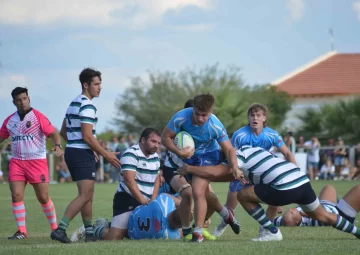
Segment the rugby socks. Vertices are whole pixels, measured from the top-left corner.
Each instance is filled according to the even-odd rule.
[[[360,231],[358,228],[348,221],[341,216],[339,215],[337,215],[337,220],[334,226],[333,224],[333,227],[337,229],[348,233],[352,233],[354,235],[358,238],[360,238]]]
[[[224,206],[223,207],[222,209],[219,213],[219,215],[226,220],[228,220],[229,216],[229,209]]]
[[[27,232],[25,221],[25,217],[26,213],[25,208],[23,201],[20,202],[12,203],[12,209],[16,222],[17,226],[19,231],[26,234]]]
[[[54,230],[58,227],[57,222],[56,214],[54,205],[51,199],[49,199],[49,201],[45,204],[41,204],[42,208],[43,211],[49,223],[52,230]]]
[[[104,226],[95,226],[94,232],[94,236],[95,236],[101,240],[104,232],[105,228]]]
[[[282,216],[278,216],[276,217],[275,217],[274,221],[273,219],[273,224],[276,226],[282,226]]]
[[[83,218],[83,222],[85,229],[85,234],[88,236],[93,236],[94,234],[94,230],[92,225],[92,221],[90,220],[84,220]]]
[[[67,231],[65,230],[69,227],[70,219],[64,215],[58,226],[58,228],[64,231]]]
[[[275,234],[279,231],[278,230],[275,226],[268,218],[263,208],[259,205],[257,205],[257,207],[252,210],[248,211],[248,214],[256,220],[264,228],[270,231],[271,233]]]
[[[193,232],[196,233],[197,233],[202,236],[203,232],[203,228],[197,227],[195,227]]]
[[[192,230],[191,226],[182,226],[182,230],[183,234],[184,237],[190,234],[192,234],[193,231]]]

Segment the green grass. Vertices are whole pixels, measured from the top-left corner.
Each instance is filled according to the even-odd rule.
[[[0,185],[0,254],[64,254],[68,255],[73,254],[153,254],[220,254],[324,254],[360,254],[360,240],[349,234],[338,231],[330,227],[306,228],[281,228],[284,239],[280,242],[260,243],[255,243],[248,240],[256,236],[259,228],[258,224],[239,207],[236,212],[236,216],[242,225],[242,232],[237,236],[228,229],[223,236],[216,241],[201,244],[185,243],[181,241],[155,240],[103,242],[89,243],[61,244],[50,239],[50,230],[47,221],[35,196],[31,186],[26,187],[25,204],[27,212],[27,228],[30,237],[26,240],[6,240],[11,235],[16,231],[15,221],[12,216],[10,193],[7,185]],[[101,217],[111,219],[113,195],[117,186],[113,184],[96,184],[93,210],[94,218]],[[75,184],[50,185],[50,195],[55,205],[59,221],[67,205],[77,194]],[[337,189],[339,198],[348,191],[356,182],[343,182],[332,182]],[[212,185],[223,203],[226,198],[228,183],[217,183]],[[82,223],[78,215],[71,223],[68,233],[69,234]],[[313,182],[314,189],[317,193],[326,182]],[[218,215],[213,215],[210,232],[220,219]],[[358,221],[356,226],[360,227]]]

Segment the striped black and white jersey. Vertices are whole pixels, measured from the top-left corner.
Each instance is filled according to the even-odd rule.
[[[297,226],[306,227],[313,227],[326,226],[323,223],[309,217],[303,216],[302,216],[300,225]],[[320,200],[320,203],[326,211],[335,214],[339,215],[339,212],[335,204],[329,201],[325,200]],[[274,225],[277,226],[283,226],[282,220],[282,216],[279,216],[274,219]],[[296,210],[300,212],[304,210],[299,206],[295,208],[298,209]]]
[[[120,183],[117,191],[120,192],[124,191],[131,195],[132,195],[130,191],[124,182],[123,171],[135,171],[136,173],[135,180],[141,193],[142,193],[145,199],[150,199],[153,193],[155,180],[160,170],[160,160],[158,155],[156,152],[148,157],[146,157],[140,148],[138,144],[131,147],[125,151],[122,155],[120,160],[121,164],[121,174]]]
[[[184,164],[181,158],[179,158],[179,156],[174,153],[170,151],[167,151],[166,153],[166,157],[164,161],[164,165],[167,167],[175,169],[177,169]]]
[[[66,129],[68,141],[67,143],[67,147],[85,149],[90,149],[83,139],[81,129],[81,123],[93,124],[93,130],[92,132],[95,138],[96,136],[96,124],[98,120],[97,115],[97,110],[91,100],[84,95],[79,95],[72,101],[67,109],[65,117],[66,123]]]
[[[294,164],[278,157],[262,148],[258,147],[243,146],[236,152],[237,156],[238,166],[243,172],[246,178],[253,184],[266,184],[278,190],[286,190],[296,188],[310,181],[305,174],[301,173],[300,168]]]

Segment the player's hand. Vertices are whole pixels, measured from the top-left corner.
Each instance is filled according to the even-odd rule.
[[[189,169],[189,165],[185,163],[183,163],[183,165],[179,167],[178,172],[181,176],[184,176],[188,174]]]
[[[151,200],[142,199],[144,200],[140,203],[143,205],[148,205],[150,201]]]
[[[180,157],[186,159],[190,159],[194,154],[195,150],[196,149],[189,146],[186,147],[181,150],[180,151],[180,155],[179,155]]]
[[[244,185],[249,183],[248,182],[247,180],[246,180],[242,171],[238,169],[237,168],[234,172],[233,170],[233,175],[235,179],[240,181],[240,183]]]
[[[53,150],[58,158],[59,157],[63,155],[63,153],[62,149],[58,146],[55,146],[52,148],[52,152]]]
[[[120,160],[118,159],[116,155],[120,154],[118,153],[120,152],[107,152],[107,153],[105,157],[108,162],[116,168],[120,168],[121,166]]]

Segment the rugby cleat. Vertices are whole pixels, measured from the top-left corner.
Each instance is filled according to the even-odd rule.
[[[218,237],[219,237],[224,233],[226,229],[229,225],[226,223],[225,223],[223,219],[222,219],[220,223],[216,226],[213,232],[213,236]]]
[[[194,232],[192,235],[191,243],[192,242],[196,242],[201,243],[205,241],[203,236],[201,234]]]
[[[203,229],[203,234],[202,234],[205,239],[211,241],[215,241],[216,239],[216,237],[210,234],[206,228]]]
[[[58,228],[52,232],[50,236],[52,240],[56,240],[61,242],[64,243],[71,243],[70,239],[68,239],[68,238],[65,231],[61,229]]]
[[[265,229],[255,238],[251,239],[253,241],[258,241],[262,242],[267,241],[281,241],[283,238],[281,233],[279,229],[278,229],[277,233],[273,233],[269,230]]]
[[[240,232],[240,230],[241,226],[239,222],[235,219],[234,214],[232,210],[228,209],[229,215],[228,219],[224,219],[224,222],[230,225],[230,226],[235,234],[239,234]]]
[[[28,236],[27,233],[20,232],[20,230],[18,230],[13,236],[9,237],[8,236],[8,240],[14,240],[27,239]]]

